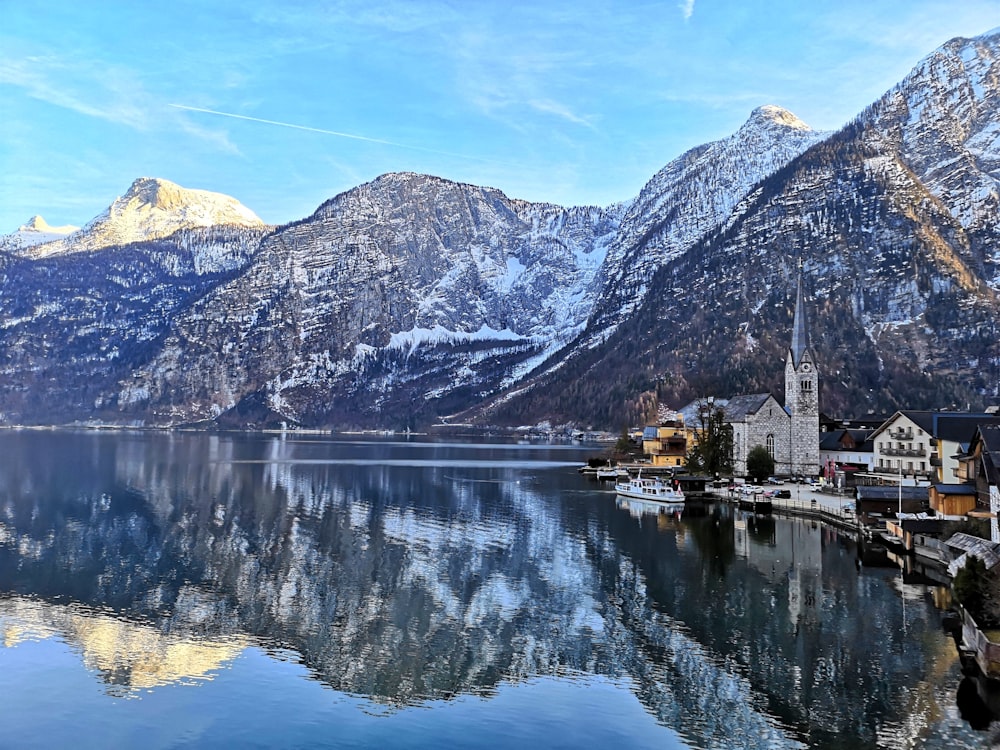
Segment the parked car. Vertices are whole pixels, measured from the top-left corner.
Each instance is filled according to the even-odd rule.
[[[775,498],[784,499],[791,499],[791,494],[790,490],[785,489],[775,490],[774,496]]]
[[[768,478],[767,483],[774,485],[781,485],[785,483],[781,478],[772,476]]]

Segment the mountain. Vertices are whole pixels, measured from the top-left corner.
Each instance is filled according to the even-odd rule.
[[[961,407],[995,397],[1000,382],[996,258],[1000,237],[997,209],[1000,120],[1000,33],[977,38],[952,40],[920,63],[910,75],[840,131],[820,141],[756,184],[747,196],[685,252],[666,260],[652,276],[643,304],[608,337],[597,338],[604,326],[599,318],[592,319],[588,333],[602,343],[586,350],[568,350],[555,367],[522,386],[520,397],[485,412],[492,419],[520,420],[541,412],[554,420],[573,418],[610,423],[617,408],[630,422],[642,418],[659,399],[675,405],[696,397],[770,391],[780,394],[784,351],[789,345],[795,285],[800,266],[810,302],[814,344],[822,373],[821,405],[831,414],[920,405],[927,408]]]
[[[136,372],[117,397],[124,408],[143,411],[149,418],[190,421],[217,418],[225,412],[241,426],[269,420],[341,424],[410,426],[464,406],[519,376],[578,333],[590,312],[594,279],[618,226],[619,213],[613,209],[564,208],[509,199],[498,191],[406,173],[386,175],[330,200],[307,219],[282,228],[267,237],[247,270],[178,317],[156,357]]]
[[[745,124],[730,137],[694,148],[667,165],[648,182],[628,210],[602,273],[603,282],[592,327],[605,335],[633,312],[646,296],[651,277],[661,265],[680,256],[707,232],[720,224],[757,183],[830,134],[815,131],[787,110],[773,105],[756,108]]]
[[[69,236],[23,248],[25,256],[38,258],[75,252],[90,251],[105,247],[159,239],[170,235],[179,230],[222,225],[253,227],[263,227],[264,223],[251,211],[231,197],[203,190],[186,189],[166,180],[143,177],[134,181],[127,192],[112,203],[108,210],[94,219],[81,230]]]
[[[39,214],[31,218],[26,224],[22,225],[14,232],[8,235],[0,236],[0,249],[9,252],[18,252],[25,248],[27,248],[61,239],[78,229],[78,227],[68,225],[55,227],[49,225]]]
[[[836,133],[818,133],[778,106],[759,107],[734,135],[693,149],[661,169],[634,199],[614,206],[568,208],[513,199],[496,190],[410,173],[388,174],[330,199],[306,219],[270,228],[232,198],[142,177],[102,215],[67,237],[29,248],[11,241],[0,248],[0,422],[96,421],[149,425],[214,424],[241,427],[295,423],[312,426],[410,428],[440,421],[486,424],[567,423],[616,429],[644,418],[660,403],[677,407],[697,396],[781,391],[797,279],[801,274],[821,376],[821,406],[828,414],[981,404],[998,396],[1000,345],[997,333],[1000,243],[1000,32],[951,41],[921,61],[905,79]]]

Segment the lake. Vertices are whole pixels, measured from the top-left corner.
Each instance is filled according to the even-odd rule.
[[[879,551],[860,548],[855,538],[807,520],[747,516],[722,505],[673,516],[622,503],[608,488],[575,471],[598,447],[447,440],[94,431],[0,431],[0,746],[15,748],[526,748],[977,748],[990,746],[996,732],[960,670],[954,643],[940,628],[947,592],[901,570]]]

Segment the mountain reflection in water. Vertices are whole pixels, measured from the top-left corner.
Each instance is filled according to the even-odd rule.
[[[630,690],[664,730],[661,742],[697,747],[910,747],[914,742],[953,747],[983,742],[959,717],[954,698],[960,681],[953,644],[942,634],[930,587],[902,583],[898,569],[859,566],[854,540],[811,522],[747,516],[725,507],[667,515],[625,503],[572,469],[594,451],[573,447],[247,437],[236,435],[29,432],[0,434],[0,630],[6,651],[50,638],[67,644],[114,697],[208,682],[250,649],[301,663],[311,678],[344,695],[359,696],[391,711],[471,695],[494,700],[506,685],[536,686],[541,679],[599,680]],[[447,735],[449,714],[441,712],[427,737]],[[609,731],[626,745],[631,729],[625,722]],[[540,744],[561,744],[558,721]],[[518,720],[497,715],[490,725]]]

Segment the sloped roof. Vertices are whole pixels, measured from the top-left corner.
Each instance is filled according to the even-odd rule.
[[[960,532],[953,535],[945,542],[948,547],[962,552],[963,554],[949,565],[949,572],[954,575],[951,568],[955,568],[955,572],[964,565],[965,559],[969,556],[974,556],[983,561],[988,571],[1000,563],[1000,545],[985,539]]]
[[[851,429],[866,429],[870,431],[878,428],[892,418],[893,414],[867,414],[856,417],[848,418],[841,421]]]
[[[980,423],[979,427],[979,431],[985,450],[991,452],[996,452],[1000,453],[1000,423]]]
[[[940,495],[976,495],[976,489],[974,485],[964,484],[935,484],[934,488]]]
[[[820,450],[833,451],[841,450],[841,438],[845,431],[846,430],[837,430],[821,434],[820,446]]]
[[[860,452],[874,452],[874,447],[873,442],[868,438],[872,430],[862,429],[840,429],[824,433],[821,438],[820,445],[820,450],[834,451],[843,450],[842,443],[845,434],[849,434],[854,442],[855,446],[849,450]]]
[[[724,409],[725,417],[727,421],[742,421],[749,415],[757,413],[772,396],[770,393],[753,394],[741,395],[730,398]]]
[[[878,486],[864,486],[860,485],[855,488],[859,500],[884,500],[897,499],[901,496],[905,500],[925,500],[929,498],[929,488],[925,486],[902,486],[904,487],[886,485]]]

